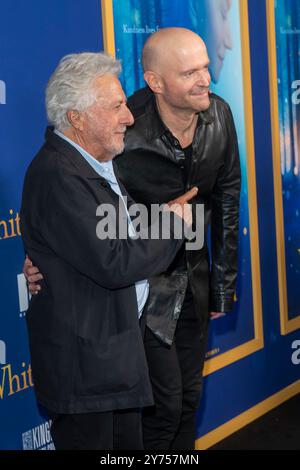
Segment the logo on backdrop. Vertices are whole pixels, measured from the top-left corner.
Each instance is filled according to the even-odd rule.
[[[51,437],[50,430],[52,421],[50,420],[44,423],[29,430],[23,433],[22,434],[22,438],[23,450],[55,450],[55,448]]]
[[[0,106],[2,103],[2,105],[6,104],[6,83],[4,81],[0,80]]]
[[[15,237],[21,236],[20,227],[20,216],[18,212],[14,213],[14,209],[10,209],[9,211],[9,215],[7,218],[1,219],[0,217],[0,241],[3,240],[9,239]]]
[[[19,298],[19,309],[20,313],[19,314],[20,318],[25,317],[27,311],[29,306],[29,301],[31,297],[28,290],[27,285],[26,279],[23,273],[17,275],[18,294]]]
[[[159,30],[160,29],[158,25],[154,28],[147,25],[141,27],[135,26],[131,26],[131,27],[126,24],[123,24],[123,33],[128,34],[151,34]]]
[[[24,391],[29,389],[34,386],[32,379],[32,373],[30,364],[28,365],[24,362],[22,362],[22,371],[15,371],[12,364],[6,362],[0,369],[0,400],[3,400],[16,394]]]
[[[22,370],[16,371],[12,363],[7,363],[6,344],[3,340],[0,340],[0,400],[3,400],[20,392],[22,392],[33,387],[34,386],[32,378],[31,364],[27,365],[26,362],[22,362]]]
[[[293,364],[295,365],[299,365],[300,363],[300,340],[296,340],[292,342],[291,348],[295,350],[292,355],[291,358]]]
[[[6,343],[2,340],[0,340],[0,364],[6,364]]]

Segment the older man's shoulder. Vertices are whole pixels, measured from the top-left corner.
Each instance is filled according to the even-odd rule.
[[[66,156],[63,151],[54,147],[47,138],[45,142],[41,147],[31,162],[27,170],[27,176],[32,178],[37,179],[42,182],[47,186],[52,184],[53,178],[57,178],[59,175],[63,175],[74,172],[74,166]]]

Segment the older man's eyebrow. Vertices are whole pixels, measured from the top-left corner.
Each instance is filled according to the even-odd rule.
[[[112,106],[114,106],[122,104],[127,104],[127,99],[123,98],[119,97],[121,98],[116,98],[116,99],[112,101]]]

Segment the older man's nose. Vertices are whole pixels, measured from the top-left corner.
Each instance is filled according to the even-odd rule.
[[[122,119],[122,123],[126,125],[126,126],[130,126],[133,125],[134,121],[134,118],[131,112],[126,105],[124,109],[124,114]]]

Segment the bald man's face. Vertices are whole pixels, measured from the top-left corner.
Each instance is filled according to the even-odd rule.
[[[179,44],[173,51],[169,51],[168,57],[163,66],[160,73],[163,85],[161,94],[165,102],[172,107],[176,107],[186,111],[197,112],[202,111],[208,108],[210,104],[209,96],[210,76],[208,69],[209,61],[205,45],[200,39],[193,39]]]

